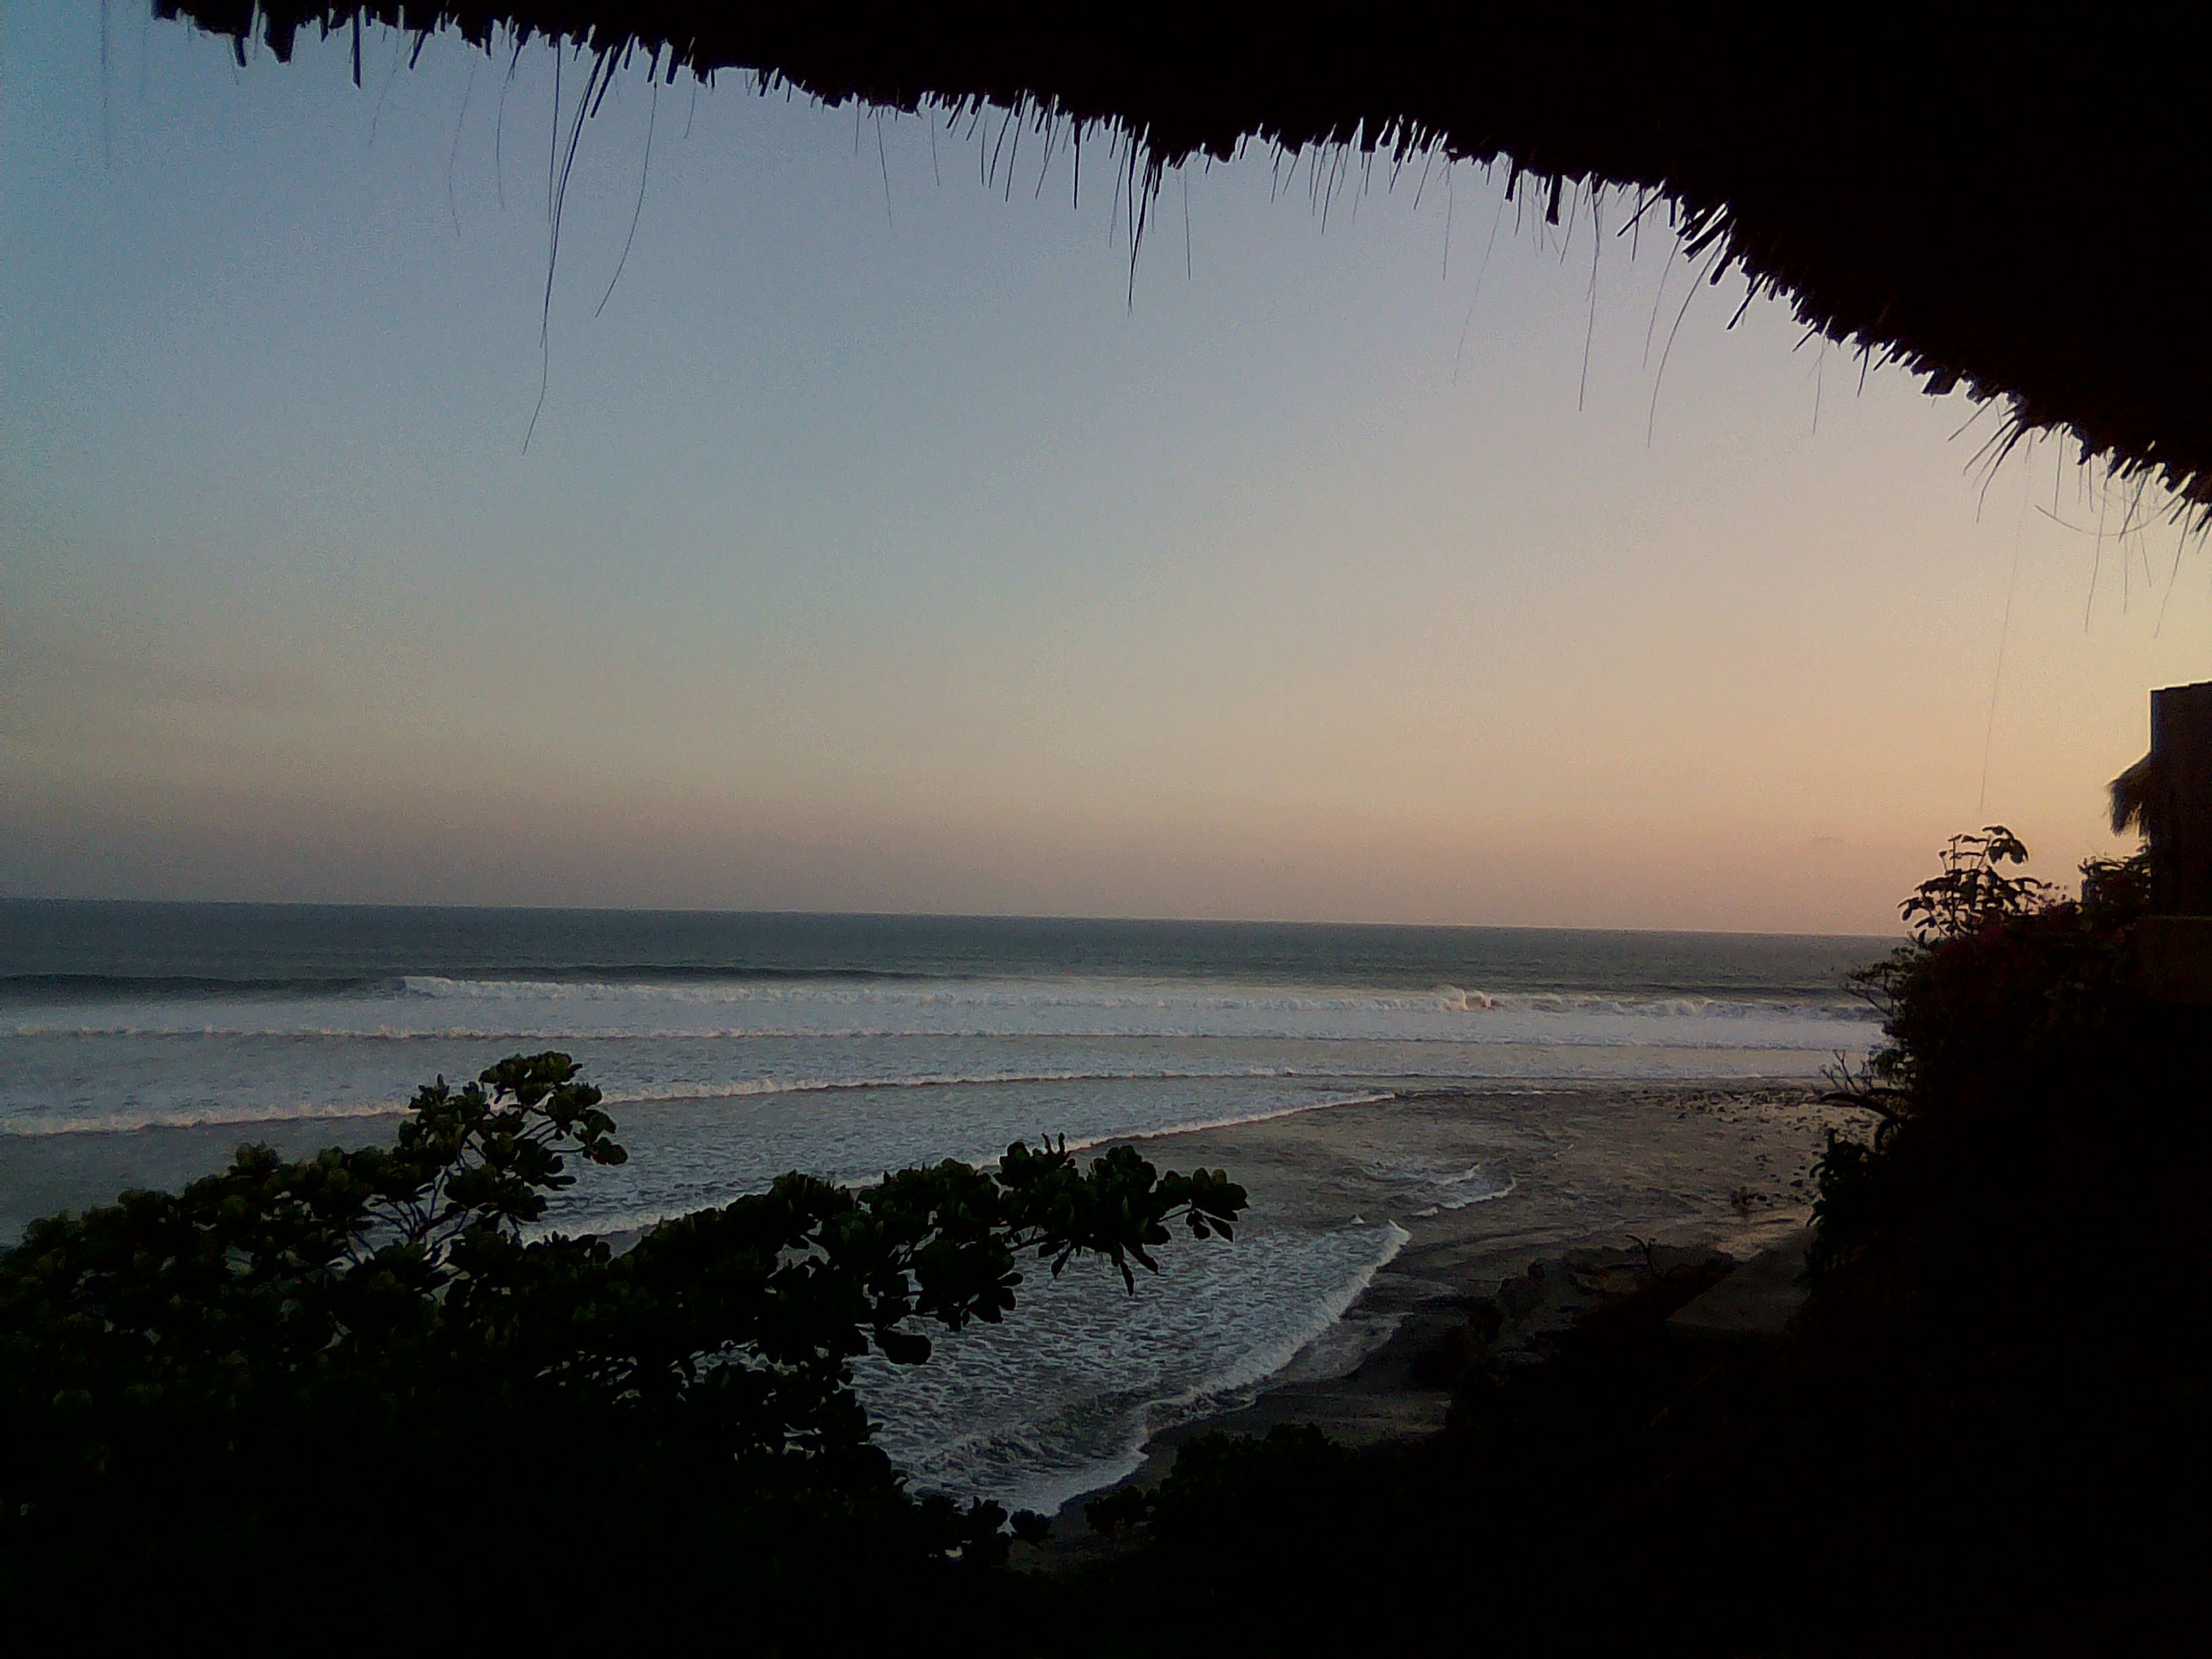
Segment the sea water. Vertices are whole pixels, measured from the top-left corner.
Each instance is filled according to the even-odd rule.
[[[386,1138],[413,1087],[435,1076],[465,1079],[511,1052],[566,1049],[605,1093],[630,1161],[586,1173],[547,1218],[565,1231],[623,1232],[755,1189],[788,1169],[854,1182],[916,1161],[990,1159],[1012,1140],[1050,1134],[1078,1146],[1371,1102],[1438,1082],[1796,1079],[1866,1044],[1871,1028],[1846,979],[1882,949],[1869,939],[1380,927],[0,901],[0,1242],[40,1213],[213,1170],[240,1140],[262,1139],[289,1153]],[[1030,1273],[1008,1323],[942,1334],[927,1366],[863,1365],[861,1384],[885,1447],[921,1486],[1046,1508],[1127,1468],[1148,1426],[1261,1380],[1326,1328],[1407,1236],[1393,1218],[1488,1198],[1511,1174],[1413,1164],[1391,1170],[1389,1215],[1345,1217],[1278,1206],[1255,1212],[1232,1247],[1179,1245],[1133,1297],[1106,1268]]]

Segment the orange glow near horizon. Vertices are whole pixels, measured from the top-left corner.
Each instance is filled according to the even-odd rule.
[[[645,102],[618,86],[578,166],[552,321],[548,402],[530,447],[545,223],[515,178],[496,185],[488,118],[459,110],[467,55],[434,49],[384,97],[355,95],[335,46],[231,76],[221,43],[155,30],[149,100],[118,104],[104,162],[91,33],[64,16],[16,18],[0,231],[11,349],[0,371],[11,456],[0,483],[3,891],[19,894],[1097,915],[1882,933],[1948,834],[2001,820],[2027,836],[2047,876],[2109,850],[2101,786],[2142,750],[2151,686],[2205,678],[2212,629],[2206,562],[2145,503],[2102,500],[2055,442],[2024,447],[1990,480],[1966,469],[1996,415],[1972,406],[1806,343],[1782,305],[1705,292],[1668,337],[1689,275],[1663,244],[1517,224],[1495,180],[1466,169],[1421,202],[1378,185],[1320,224],[1257,159],[1193,173],[1188,276],[1177,210],[1129,277],[1101,202],[935,181],[921,125],[890,123],[886,161],[851,155],[852,118],[723,89],[701,96],[690,138],[657,149],[635,246],[599,315],[635,194]]]

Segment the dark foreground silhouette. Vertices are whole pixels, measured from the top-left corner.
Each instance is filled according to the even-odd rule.
[[[2206,1392],[2208,1073],[2203,1013],[2138,997],[2129,939],[2145,908],[2145,861],[2090,866],[2078,901],[2011,874],[2025,849],[1999,830],[1960,841],[1905,907],[1917,941],[1867,976],[1892,1040],[1849,1088],[1883,1126],[1866,1144],[1833,1143],[1823,1161],[1808,1310],[1782,1345],[1702,1340],[1665,1321],[1703,1282],[1662,1276],[1569,1337],[1543,1367],[1464,1366],[1451,1430],[1431,1443],[1355,1455],[1291,1430],[1261,1443],[1194,1443],[1153,1500],[1117,1500],[1148,1519],[1152,1547],[1094,1574],[1085,1592],[1095,1606],[1143,1609],[1090,1651],[1164,1651],[1153,1632],[1187,1632],[1186,1650],[1335,1650],[1380,1639],[1455,1651],[2123,1652],[2200,1650],[2205,1623]]]
[[[566,1054],[515,1055],[458,1091],[440,1081],[419,1091],[393,1145],[292,1162],[247,1146],[227,1170],[173,1194],[129,1192],[113,1206],[40,1220],[0,1262],[0,1590],[21,1613],[270,1634],[316,1628],[342,1607],[348,1637],[481,1617],[522,1632],[702,1619],[735,1598],[764,1620],[826,1606],[848,1620],[1006,1559],[1005,1511],[910,1496],[871,1437],[850,1362],[871,1346],[895,1364],[924,1363],[932,1346],[912,1326],[998,1320],[1013,1304],[1024,1254],[1060,1270],[1077,1256],[1104,1255],[1130,1286],[1179,1220],[1196,1239],[1230,1236],[1246,1195],[1218,1171],[1164,1175],[1126,1147],[1079,1167],[1065,1149],[1012,1146],[991,1170],[947,1162],[853,1191],[793,1174],[765,1193],[659,1224],[620,1254],[597,1237],[526,1237],[574,1162],[622,1163],[612,1121]]]

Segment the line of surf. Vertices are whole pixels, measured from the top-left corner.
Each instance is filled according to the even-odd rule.
[[[667,1105],[698,1101],[763,1099],[782,1096],[1091,1083],[1306,1081],[1307,1075],[1273,1067],[1236,1070],[1132,1069],[1128,1070],[935,1073],[874,1079],[755,1079],[722,1084],[685,1084],[655,1089],[604,1090],[601,1100],[610,1107]],[[187,1109],[173,1112],[126,1112],[0,1126],[0,1139],[256,1126],[398,1115],[408,1110],[405,1099],[389,1097],[374,1101],[338,1103],[272,1103],[264,1107]],[[1109,1140],[1223,1127],[1336,1104],[1362,1103],[1390,1097],[1373,1094],[1297,1102],[1252,1115],[1234,1115],[1124,1133],[1108,1133],[1070,1146],[1090,1146]]]

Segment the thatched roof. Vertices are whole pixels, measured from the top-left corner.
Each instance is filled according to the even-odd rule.
[[[358,6],[246,0],[153,0],[156,11],[286,56],[301,28],[358,33],[363,21],[427,35],[450,29],[489,51],[550,37],[608,64],[642,56],[667,76],[744,71],[832,102],[996,108],[1097,145],[1101,126],[1127,139],[1117,155],[1140,188],[1193,155],[1227,158],[1245,144],[1343,146],[1354,166],[1389,164],[1434,145],[1453,158],[1501,162],[1539,210],[1557,213],[1565,192],[1608,184],[1660,196],[1711,274],[1739,268],[1757,288],[1784,293],[1806,325],[1877,360],[1901,360],[1939,392],[1958,386],[2007,400],[2001,445],[2033,428],[2065,428],[2129,477],[2155,476],[2203,511],[2212,508],[2212,331],[2205,327],[2204,210],[2212,198],[2212,146],[2201,118],[2201,57],[2188,41],[2081,19],[2028,40],[2029,15],[2008,13],[2002,42],[1896,15],[1850,15],[1860,36],[1755,37],[1745,21],[1680,22],[1673,11],[1625,29],[1616,15],[1573,8],[1316,16],[1189,5],[1040,15],[1057,9],[924,8],[900,11],[664,0],[372,0]]]

